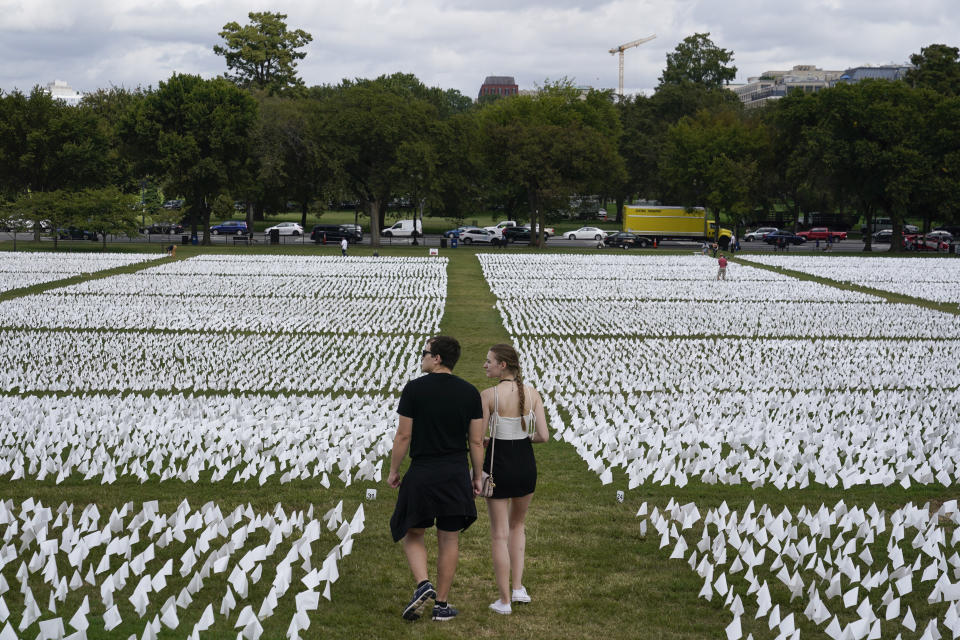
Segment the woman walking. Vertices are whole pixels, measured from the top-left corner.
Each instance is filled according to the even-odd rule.
[[[506,615],[512,613],[512,602],[529,603],[531,599],[522,583],[525,548],[525,519],[536,484],[537,470],[531,443],[545,442],[549,437],[542,399],[533,387],[523,384],[518,356],[512,345],[498,344],[490,347],[484,366],[487,377],[499,382],[482,392],[483,416],[492,437],[486,449],[483,470],[492,475],[495,485],[492,496],[487,499],[491,530],[491,550],[499,598],[489,606],[495,612]]]

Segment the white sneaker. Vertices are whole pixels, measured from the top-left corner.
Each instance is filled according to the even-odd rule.
[[[489,605],[489,608],[498,613],[504,615],[510,615],[512,612],[512,608],[510,603],[502,603],[499,599]]]
[[[512,594],[511,598],[512,602],[521,603],[531,603],[531,598],[526,591],[525,587],[521,586],[521,588],[512,590]]]

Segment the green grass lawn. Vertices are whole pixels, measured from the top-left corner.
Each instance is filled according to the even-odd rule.
[[[171,513],[184,498],[194,507],[215,500],[225,513],[242,504],[267,512],[280,502],[287,512],[315,506],[320,515],[342,498],[348,516],[363,502],[367,529],[356,538],[352,554],[340,562],[341,579],[333,585],[332,602],[321,601],[303,638],[583,638],[611,640],[634,638],[722,638],[732,616],[716,598],[710,603],[696,596],[703,582],[682,560],[671,560],[656,535],[641,537],[635,513],[643,501],[663,508],[672,497],[682,503],[696,501],[701,509],[725,503],[741,511],[751,501],[794,512],[803,505],[813,508],[842,501],[867,508],[872,502],[889,511],[912,501],[917,504],[956,497],[956,490],[936,485],[882,488],[861,486],[847,490],[818,487],[780,491],[772,487],[709,485],[694,481],[682,488],[647,485],[628,491],[625,473],[615,474],[613,484],[603,486],[570,445],[553,441],[536,447],[539,481],[527,522],[527,567],[524,581],[535,602],[515,608],[511,617],[490,613],[486,606],[496,598],[485,506],[478,502],[479,519],[462,537],[460,566],[450,598],[462,615],[445,626],[425,620],[410,624],[398,615],[414,587],[400,546],[391,541],[388,525],[395,494],[386,484],[358,483],[346,488],[338,480],[327,490],[314,479],[280,485],[275,476],[262,488],[257,483],[153,481],[142,484],[125,477],[107,486],[72,478],[57,486],[52,479],[5,482],[3,498],[18,501],[34,496],[53,508],[64,500],[82,506],[93,501],[106,513],[128,501],[159,500],[161,512]],[[450,260],[447,305],[441,331],[460,339],[464,353],[454,372],[481,388],[489,384],[480,368],[489,345],[509,340],[473,250],[442,251]],[[182,247],[177,259],[208,252],[337,255],[337,248],[309,246],[301,247]],[[127,605],[124,623],[113,632],[99,637],[123,638],[142,633],[145,620],[137,620],[125,600],[137,580],[132,580],[117,601]],[[291,593],[265,625],[264,638],[283,638],[293,610]],[[60,610],[67,620],[85,595],[91,596],[92,620],[104,612],[95,588],[73,592]],[[175,633],[163,628],[160,638],[185,637],[203,609],[195,607],[181,613],[181,625]],[[748,604],[743,630],[757,638],[774,638],[763,620],[754,621]],[[1,570],[13,589],[5,598],[14,610],[18,560]],[[215,629],[201,637],[234,638],[238,634],[218,614]],[[945,608],[926,604],[918,597],[910,601],[918,621]],[[257,610],[273,576],[267,568],[265,580],[251,590],[250,602]],[[72,279],[8,293],[3,298],[32,293],[80,280]],[[425,248],[387,248],[380,255],[426,255]],[[821,637],[822,629],[796,616],[804,637]],[[207,599],[221,592],[226,574],[210,581]],[[147,263],[89,277],[102,277],[149,267]],[[169,581],[174,595],[185,583],[176,572]],[[773,597],[785,607],[790,597],[775,589]],[[377,488],[377,500],[365,501],[366,488]],[[430,565],[434,566],[435,542],[428,538]],[[351,255],[371,255],[369,248],[355,248]],[[617,489],[627,492],[623,504],[614,499]],[[874,557],[883,558],[882,544],[877,543]],[[688,533],[688,543],[697,541],[697,530]],[[323,554],[329,537],[314,552]],[[324,223],[341,214],[324,214]],[[849,622],[854,616],[851,610],[844,614]],[[37,636],[35,625],[26,636]]]

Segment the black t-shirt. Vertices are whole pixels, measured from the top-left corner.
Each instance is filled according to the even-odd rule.
[[[409,452],[412,459],[436,457],[467,452],[470,421],[482,418],[482,405],[480,393],[474,386],[453,374],[441,373],[429,373],[407,383],[402,391],[397,410],[401,416],[412,418],[413,422],[411,442]]]

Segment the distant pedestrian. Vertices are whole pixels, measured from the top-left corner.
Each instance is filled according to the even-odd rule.
[[[712,250],[712,254],[715,259],[717,257],[718,249],[718,244],[717,242],[713,242],[711,246]]]
[[[721,252],[718,259],[718,271],[716,279],[725,281],[726,278],[727,260]]]
[[[346,238],[342,238],[340,243],[341,253],[343,257],[346,257],[347,255],[348,246],[348,242]]]
[[[175,244],[171,244],[166,248],[166,252],[167,256],[171,257],[175,257],[176,248],[177,248]]]
[[[707,242],[705,240],[702,245],[702,254],[706,256],[707,255],[709,250],[709,246]]]
[[[734,234],[731,238],[729,244],[728,242],[728,247],[732,253],[736,251],[738,247],[737,240],[737,238]]]

